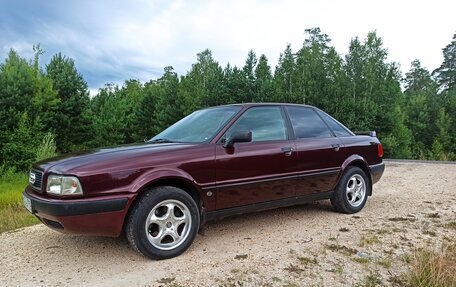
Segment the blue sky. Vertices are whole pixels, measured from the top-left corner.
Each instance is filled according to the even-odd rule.
[[[258,55],[265,53],[273,67],[288,42],[296,52],[303,43],[305,28],[319,27],[328,35],[339,53],[346,53],[350,39],[355,36],[364,38],[368,31],[376,30],[383,39],[392,60],[400,63],[403,72],[408,70],[413,59],[417,58],[430,70],[437,68],[442,61],[441,49],[450,42],[456,30],[456,1],[435,0],[431,1],[394,1],[390,0],[378,1],[361,0],[351,1],[324,0],[316,1],[281,0],[189,1],[154,1],[140,0],[124,1],[90,0],[70,1],[46,0],[0,0],[0,56],[3,61],[11,47],[29,59],[33,54],[32,45],[39,43],[46,52],[42,59],[42,63],[47,63],[54,53],[60,52],[74,59],[78,68],[83,74],[93,93],[107,82],[120,83],[129,78],[145,81],[159,77],[165,66],[173,66],[179,74],[185,74],[196,60],[196,53],[208,48],[212,50],[214,57],[222,65],[230,64],[242,66],[249,50],[253,49]]]

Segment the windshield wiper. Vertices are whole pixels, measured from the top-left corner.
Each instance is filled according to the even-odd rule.
[[[164,139],[160,138],[161,139],[156,139],[148,141],[147,143],[174,143],[174,141],[168,139]]]

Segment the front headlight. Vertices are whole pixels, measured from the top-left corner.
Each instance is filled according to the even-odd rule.
[[[54,175],[50,174],[47,180],[47,185],[46,192],[50,194],[62,196],[69,195],[82,195],[82,188],[79,181],[76,177],[72,176],[68,176]]]

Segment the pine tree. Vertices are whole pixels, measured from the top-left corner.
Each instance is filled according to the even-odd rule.
[[[238,95],[239,102],[253,102],[256,95],[257,94],[255,82],[255,68],[257,63],[257,59],[256,55],[253,50],[250,50],[247,57],[245,64],[242,70],[244,75],[243,84],[243,90],[240,95]]]
[[[56,93],[52,88],[52,84],[49,78],[44,75],[38,65],[39,57],[42,53],[38,45],[35,49],[35,55],[34,60],[29,62],[21,57],[13,50],[9,52],[8,57],[4,63],[0,65],[0,164],[6,164],[21,170],[29,168],[29,164],[35,159],[35,150],[44,134],[50,130],[55,117],[55,113],[58,103]],[[29,139],[33,134],[33,140]]]
[[[441,66],[433,72],[433,76],[434,75],[440,87],[440,91],[445,92],[450,92],[450,91],[456,95],[456,32],[453,36],[452,42],[446,46],[443,50],[443,54],[444,60]]]
[[[255,84],[256,88],[255,89],[256,93],[254,97],[253,101],[258,102],[269,102],[273,101],[273,77],[271,71],[271,67],[269,66],[267,57],[263,53],[259,59],[255,71]]]
[[[156,120],[155,124],[157,131],[161,131],[177,121],[183,116],[183,103],[178,92],[179,79],[174,71],[173,67],[165,67],[164,71],[164,75],[159,79],[157,81],[159,92],[157,99],[154,116]]]
[[[89,121],[86,116],[86,112],[89,101],[89,95],[86,83],[82,75],[77,70],[73,59],[71,59],[59,53],[54,55],[50,62],[46,67],[46,74],[52,80],[53,88],[57,91],[60,104],[54,125],[56,133],[56,143],[59,151],[64,152],[81,149],[89,139]]]
[[[296,83],[294,77],[296,67],[295,58],[291,48],[291,44],[288,44],[284,52],[280,55],[278,64],[276,67],[274,77],[275,101],[289,102],[293,102],[295,100],[293,96],[294,89],[296,88]]]

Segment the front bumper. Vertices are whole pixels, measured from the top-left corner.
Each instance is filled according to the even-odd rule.
[[[373,184],[379,181],[383,174],[385,168],[385,164],[383,163],[378,164],[369,166],[370,172],[371,170],[372,182]]]
[[[24,197],[29,200],[31,212],[42,222],[50,228],[66,233],[115,237],[120,235],[125,217],[129,206],[133,200],[134,195],[106,196],[88,199],[54,199],[46,198],[27,188],[23,193]]]

